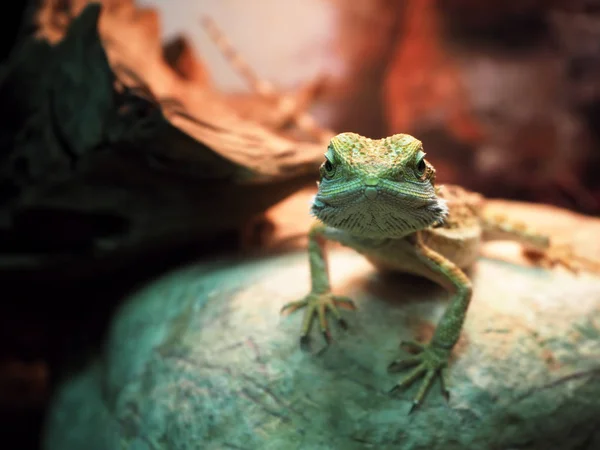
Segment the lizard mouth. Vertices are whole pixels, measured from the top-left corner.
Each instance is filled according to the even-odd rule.
[[[331,205],[321,198],[317,196],[315,196],[312,202],[312,208],[317,210],[322,209],[326,207],[330,207],[333,205]]]
[[[404,200],[395,195],[381,191],[376,199],[371,199],[358,192],[352,197],[348,196],[342,204],[333,204],[322,196],[316,195],[312,201],[311,214],[327,225],[350,233],[370,237],[401,237],[443,221],[447,215],[447,207],[445,201],[439,198],[423,199],[416,201]]]

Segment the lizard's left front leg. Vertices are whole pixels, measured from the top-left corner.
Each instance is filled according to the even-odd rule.
[[[438,325],[431,340],[427,345],[415,342],[408,342],[402,343],[417,350],[417,354],[405,359],[398,360],[389,365],[388,371],[395,372],[410,367],[415,368],[393,388],[392,392],[398,389],[407,387],[415,382],[418,378],[423,378],[418,392],[414,399],[411,412],[420,405],[428,389],[437,376],[441,377],[442,387],[447,397],[444,380],[445,372],[452,349],[458,341],[472,295],[472,289],[471,282],[462,270],[452,262],[423,243],[420,232],[416,232],[413,242],[417,264],[421,265],[418,272],[439,283],[451,292],[453,296]]]

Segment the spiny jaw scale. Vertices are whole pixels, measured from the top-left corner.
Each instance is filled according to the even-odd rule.
[[[433,197],[427,201],[416,201],[410,198],[402,199],[396,196],[378,195],[376,201],[370,200],[365,194],[360,194],[352,198],[346,198],[344,203],[336,205],[317,194],[312,202],[311,214],[329,226],[343,230],[349,233],[366,237],[402,237],[443,221],[449,212],[445,200]]]

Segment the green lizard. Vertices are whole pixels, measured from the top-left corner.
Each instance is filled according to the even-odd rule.
[[[389,367],[392,372],[414,367],[392,390],[405,388],[422,377],[422,382],[413,402],[412,410],[419,406],[432,382],[439,376],[446,396],[444,378],[449,356],[459,338],[472,295],[472,283],[463,271],[477,260],[480,243],[485,240],[502,239],[516,240],[538,255],[538,260],[546,265],[562,264],[572,271],[580,270],[583,259],[577,259],[567,247],[551,245],[549,237],[538,233],[524,225],[499,216],[489,217],[484,213],[484,197],[456,186],[435,186],[435,168],[426,160],[421,141],[407,134],[398,134],[379,140],[369,139],[354,133],[342,133],[331,139],[320,172],[320,180],[311,210],[317,221],[310,230],[308,248],[312,289],[304,299],[286,304],[281,312],[306,308],[302,325],[300,342],[304,349],[308,344],[308,336],[314,317],[318,318],[321,331],[329,344],[330,338],[326,314],[331,313],[345,329],[346,325],[337,307],[355,308],[350,298],[334,295],[331,291],[324,242],[332,240],[357,250],[377,267],[412,273],[434,281],[452,293],[452,297],[429,343],[402,342],[417,354],[392,362]]]

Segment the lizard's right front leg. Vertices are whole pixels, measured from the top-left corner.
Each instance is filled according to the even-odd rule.
[[[325,225],[318,223],[310,227],[308,247],[311,281],[312,287],[310,293],[301,300],[288,303],[281,309],[282,314],[285,311],[292,312],[301,308],[305,308],[304,316],[301,331],[300,344],[303,349],[308,349],[309,343],[309,334],[314,318],[318,317],[320,329],[328,345],[331,340],[327,319],[328,311],[335,317],[342,328],[347,328],[347,324],[342,317],[337,307],[340,306],[349,309],[355,309],[354,302],[347,297],[334,295],[331,293],[326,251],[326,239],[324,235]]]

